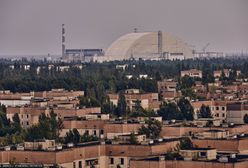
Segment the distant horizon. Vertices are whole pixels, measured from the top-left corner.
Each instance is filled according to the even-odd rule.
[[[65,23],[66,35],[66,48],[98,48],[107,49],[111,43],[123,35],[132,32],[136,27],[140,32],[151,31],[163,31],[168,32],[178,37],[191,46],[195,46],[194,48],[199,52],[208,42],[211,45],[205,50],[228,53],[235,52],[248,52],[248,1],[246,0],[207,0],[189,0],[185,1],[177,0],[157,0],[153,1],[147,0],[127,0],[123,1],[109,0],[102,1],[86,0],[73,0],[69,1],[63,0],[44,0],[40,1],[26,0],[0,0],[0,55],[45,55],[49,53],[56,55],[61,53],[61,25]]]

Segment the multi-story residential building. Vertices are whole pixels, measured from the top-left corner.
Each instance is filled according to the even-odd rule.
[[[236,102],[228,104],[227,105],[227,122],[237,124],[244,124],[244,117],[247,113],[248,116],[248,104],[243,102]]]
[[[189,70],[181,71],[181,77],[187,76],[195,78],[202,78],[202,71],[200,70],[195,69],[191,69]]]
[[[195,114],[199,114],[200,110],[203,105],[208,106],[209,106],[210,109],[213,117],[215,119],[219,119],[223,121],[227,120],[226,119],[226,110],[227,102],[225,101],[214,100],[211,100],[207,101],[199,101],[191,102],[192,105],[194,109]]]
[[[208,139],[210,138],[202,139],[192,139],[192,143],[200,148],[208,148],[208,147],[217,149],[217,151],[228,153],[234,153],[239,154],[237,153],[243,154],[247,154],[248,150],[248,139],[247,135],[243,134],[244,135],[241,134],[237,135],[233,135],[229,137],[221,139]]]
[[[152,109],[156,111],[158,110],[160,105],[160,101],[158,99],[158,93],[140,93],[138,89],[128,89],[130,90],[126,90],[124,95],[126,100],[127,105],[131,111],[136,105],[137,103],[137,101],[139,101],[141,106],[145,109]],[[115,105],[117,105],[119,99],[119,95],[117,94],[108,94],[109,97],[111,102]]]
[[[0,102],[2,105],[9,106],[16,106],[27,105],[31,103],[31,99],[34,97],[29,93],[13,93],[7,90],[2,90],[4,91],[0,91]]]
[[[158,81],[157,84],[158,86],[158,90],[159,92],[164,91],[176,91],[177,89],[177,84],[179,84],[175,81],[171,80],[164,80],[162,81]]]
[[[132,145],[128,144],[124,145],[116,144],[101,144],[98,142],[79,144],[75,147],[66,147],[66,149],[62,149],[48,150],[25,150],[10,150],[0,151],[0,164],[6,164],[11,162],[14,160],[16,164],[35,164],[46,168],[50,168],[56,165],[62,168],[93,168],[91,167],[100,168],[115,168],[117,167],[126,168],[130,167],[130,161],[134,158],[142,158],[165,153],[171,149],[175,148],[179,142],[178,140],[173,140],[169,142],[164,141],[157,143],[146,145]]]
[[[105,120],[81,120],[65,119],[63,122],[63,128],[60,133],[61,138],[62,137],[65,137],[66,133],[75,128],[77,129],[80,135],[84,135],[85,133],[89,135],[92,135],[101,138],[105,137],[104,136],[104,126],[106,122]]]
[[[159,81],[157,82],[159,95],[162,100],[172,100],[176,98],[181,96],[181,92],[177,90],[177,82],[176,82],[172,80],[162,80],[164,81]]]
[[[204,157],[214,156],[216,153],[213,149],[203,148],[205,149],[191,150],[193,151],[189,150],[188,151],[184,153],[193,156],[198,156],[196,157],[184,157],[184,160],[168,160],[166,156],[167,155],[162,155],[150,157],[139,159],[132,159],[130,162],[130,168],[188,168],[199,167],[204,168],[202,167],[213,168],[246,168],[248,164],[247,157],[246,155],[236,156],[238,157],[232,158],[228,157],[224,155],[219,158],[220,159],[206,160]],[[232,154],[229,155],[233,156]]]
[[[230,76],[230,72],[232,72],[232,70],[230,69],[224,69],[222,70],[218,70],[214,71],[214,77],[217,78],[221,77],[222,73],[224,73],[225,77],[229,77]],[[236,76],[240,76],[241,75],[241,71],[239,70],[236,71]]]
[[[34,98],[40,99],[38,98],[44,99],[55,100],[59,101],[66,100],[71,100],[75,99],[80,96],[84,96],[84,91],[69,91],[62,89],[52,89],[51,91],[35,92],[31,92]]]
[[[48,102],[48,105],[52,104],[67,103],[69,102],[74,104],[79,103],[78,99],[76,99],[80,96],[84,96],[84,92],[82,91],[69,91],[62,89],[53,89],[50,91],[37,92],[21,93],[13,93],[9,91],[0,91],[0,103],[6,106],[19,106],[28,105],[34,103],[38,104],[38,102]]]
[[[222,73],[224,73],[225,77],[229,77],[230,73],[231,70],[229,69],[224,69],[222,70],[218,70],[214,71],[214,77],[217,78],[221,77]]]
[[[15,113],[19,115],[20,121],[22,127],[26,128],[34,124],[37,124],[39,121],[39,116],[43,113],[47,115],[49,115],[52,110],[57,114],[57,116],[63,119],[67,117],[74,117],[72,116],[82,117],[88,114],[92,114],[101,113],[101,109],[100,107],[90,108],[84,108],[80,109],[76,108],[56,108],[42,107],[22,106],[20,107],[8,107],[6,112],[7,118],[11,120],[12,122],[12,119]]]

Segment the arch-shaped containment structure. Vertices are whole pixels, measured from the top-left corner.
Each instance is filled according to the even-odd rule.
[[[192,49],[191,49],[180,39],[168,33],[162,32],[160,38],[159,37],[159,33],[157,32],[143,32],[139,33],[133,33],[127,34],[122,36],[112,43],[105,53],[105,59],[110,60],[108,61],[115,60],[126,60],[132,58],[137,59],[141,58],[144,59],[148,59],[157,58],[161,56],[161,52],[164,53],[168,53],[172,55],[183,55],[186,59],[188,58],[192,58],[193,56]],[[161,46],[160,49],[162,51],[159,51],[159,45]]]

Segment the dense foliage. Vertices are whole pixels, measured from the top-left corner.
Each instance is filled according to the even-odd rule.
[[[209,106],[202,105],[200,109],[200,113],[199,114],[200,116],[198,117],[203,118],[212,118],[212,114],[210,109]]]
[[[145,125],[142,125],[140,129],[138,130],[139,134],[145,134],[147,138],[149,138],[153,139],[158,138],[160,133],[162,129],[162,125],[159,121],[155,120],[154,120],[148,119],[150,120],[147,120]]]
[[[173,120],[171,119],[180,120],[193,120],[193,115],[194,111],[193,108],[188,100],[184,98],[180,98],[178,102],[165,102],[161,105],[159,111],[158,109],[158,114],[163,117],[163,120]]]
[[[213,70],[221,70],[224,68],[229,68],[233,69],[233,73],[231,73],[229,78],[222,76],[221,79],[227,83],[230,83],[234,79],[236,70],[241,70],[243,77],[248,77],[248,60],[244,59],[228,59],[220,58],[216,59],[189,60],[179,61],[129,61],[101,63],[92,63],[84,64],[82,69],[75,67],[73,63],[66,65],[72,67],[65,71],[59,70],[59,66],[65,65],[61,63],[56,63],[50,67],[48,62],[26,62],[20,61],[14,63],[14,70],[8,66],[13,65],[13,63],[5,60],[0,60],[0,89],[9,90],[13,92],[22,92],[37,91],[50,90],[54,88],[64,88],[68,90],[84,90],[89,98],[97,104],[103,105],[107,100],[106,92],[118,92],[130,88],[136,88],[146,92],[156,92],[157,90],[156,82],[164,78],[173,78],[180,81],[181,86],[179,86],[182,90],[183,94],[188,94],[190,86],[194,85],[195,80],[199,80],[186,77],[179,80],[180,72],[182,70],[187,70],[193,68],[199,69],[203,71],[203,76],[202,83],[205,84],[214,81],[213,74]],[[125,64],[130,65],[124,70],[115,68],[119,64]],[[29,64],[31,69],[27,71],[23,68],[24,64]],[[149,78],[139,78],[139,74],[147,74]],[[132,75],[134,78],[128,79],[125,75]],[[37,75],[37,67],[40,67],[40,71]]]

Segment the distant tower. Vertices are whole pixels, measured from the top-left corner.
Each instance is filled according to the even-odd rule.
[[[158,31],[158,53],[160,57],[162,57],[163,51],[163,43],[162,32],[160,31]]]
[[[136,28],[134,28],[134,33],[137,33],[138,31],[138,29]]]
[[[65,56],[65,27],[64,26],[66,25],[62,24],[62,58],[66,57]]]

